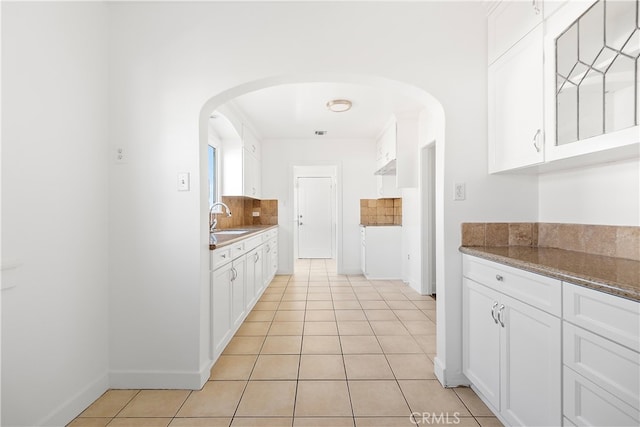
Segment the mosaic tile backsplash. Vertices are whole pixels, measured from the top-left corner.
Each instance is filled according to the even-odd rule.
[[[640,227],[634,226],[617,226],[555,223],[462,223],[462,246],[527,246],[548,247],[640,261]]]
[[[402,198],[388,198],[386,199],[360,199],[360,223],[363,225],[402,225]]]

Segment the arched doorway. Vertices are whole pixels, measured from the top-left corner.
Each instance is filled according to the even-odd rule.
[[[434,129],[430,130],[428,134],[437,133],[443,133],[444,123],[438,124],[437,113],[442,111],[440,104],[432,95],[419,88],[400,82],[373,76],[353,75],[348,74],[342,75],[301,75],[273,77],[246,83],[230,89],[211,98],[203,105],[200,115],[200,160],[201,171],[207,171],[205,166],[207,142],[207,121],[212,111],[229,101],[244,94],[275,86],[296,83],[330,82],[359,84],[386,89],[415,99],[424,105],[431,127],[435,128],[440,127],[440,132]],[[207,227],[206,215],[208,198],[201,194],[202,227]],[[341,269],[341,257],[343,249],[338,238],[336,250],[338,268]],[[200,173],[201,188],[206,188],[205,173]],[[337,228],[338,236],[342,232],[338,223]],[[419,141],[419,145],[426,145],[427,141]],[[428,141],[438,141],[442,139],[432,138]],[[292,256],[292,250],[291,253],[282,254],[287,257]],[[416,157],[418,154],[417,150],[421,147],[416,147]],[[293,209],[293,205],[288,208]]]
[[[418,221],[411,231],[412,249],[417,251],[420,256],[411,262],[418,263],[417,268],[421,283],[417,284],[416,290],[422,292],[429,288],[422,283],[433,276],[433,270],[427,271],[421,267],[426,263],[436,271],[436,281],[439,307],[444,303],[445,294],[444,283],[444,222],[444,135],[445,125],[443,108],[439,101],[423,89],[401,82],[373,76],[347,74],[343,75],[330,74],[324,75],[296,75],[273,77],[248,82],[229,89],[210,98],[201,108],[199,123],[200,146],[201,232],[203,255],[201,259],[208,260],[208,230],[208,213],[207,176],[207,157],[208,121],[210,114],[220,106],[237,97],[247,93],[275,86],[293,83],[332,82],[361,84],[392,90],[417,100],[425,107],[420,115],[421,131],[414,150],[409,153],[409,157],[413,156],[418,169],[428,162],[419,161],[423,148],[429,145],[432,158],[433,179],[427,181],[429,185],[425,185],[422,179],[416,179],[417,194],[414,217],[422,218],[424,208],[428,210],[433,226],[428,234],[423,229],[425,222]],[[336,245],[337,264],[339,272],[344,251],[342,240],[339,236]],[[425,198],[420,192],[428,192],[433,196],[434,206],[429,207],[428,203],[422,203]],[[444,309],[438,311],[438,331],[443,331]],[[290,239],[289,247],[293,247],[293,233],[280,233],[280,239]],[[293,259],[293,250],[280,252],[285,259]],[[423,244],[423,239],[432,239],[432,245]],[[342,230],[338,220],[337,235],[341,236]],[[287,207],[291,210],[290,216],[294,217],[293,204]],[[203,263],[202,267],[205,271],[209,267]],[[425,247],[436,249],[426,252]],[[418,170],[416,176],[421,176]]]

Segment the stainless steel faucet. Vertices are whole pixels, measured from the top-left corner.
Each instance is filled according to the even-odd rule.
[[[225,208],[227,217],[231,217],[232,216],[231,212],[229,208],[225,203],[221,202],[216,202],[210,207],[209,216],[210,233],[213,233],[217,225],[217,214],[220,212],[214,212],[214,209],[219,206],[221,206]],[[213,214],[213,218],[212,220],[212,216]]]

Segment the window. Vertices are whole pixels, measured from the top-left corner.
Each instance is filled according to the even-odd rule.
[[[208,149],[208,182],[209,206],[212,206],[217,200],[217,182],[216,177],[217,167],[217,149],[209,144]]]

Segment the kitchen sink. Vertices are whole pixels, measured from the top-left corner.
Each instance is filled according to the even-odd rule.
[[[216,231],[212,234],[217,235],[237,235],[246,233],[250,230],[236,229],[234,230],[224,230]]]

